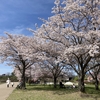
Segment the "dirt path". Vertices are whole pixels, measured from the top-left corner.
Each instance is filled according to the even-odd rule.
[[[16,87],[18,83],[16,82],[14,82],[14,87],[11,87],[11,84],[9,88],[6,87],[6,83],[4,84],[0,84],[0,100],[6,100],[7,98],[12,92]]]

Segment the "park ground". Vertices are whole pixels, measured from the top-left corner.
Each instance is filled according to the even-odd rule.
[[[11,93],[7,99],[8,100],[100,100],[100,90],[98,91],[95,90],[93,85],[87,85],[86,88],[86,93],[80,93],[77,88],[73,89],[69,88],[65,88],[59,89],[61,88],[54,89],[53,86],[49,86],[37,85],[27,85],[27,89],[25,90],[16,89]]]

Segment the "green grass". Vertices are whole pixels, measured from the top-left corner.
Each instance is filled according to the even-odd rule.
[[[51,86],[47,86],[35,85],[28,86],[30,85],[28,85],[26,90],[18,90],[20,89],[16,90],[16,88],[10,96],[9,96],[7,100],[100,100],[100,91],[97,91],[95,90],[93,85],[86,86],[86,93],[83,93],[85,94],[79,92],[78,89],[66,89],[68,88],[64,89],[58,89],[60,88],[55,89]]]

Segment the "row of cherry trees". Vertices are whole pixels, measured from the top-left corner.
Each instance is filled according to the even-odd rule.
[[[4,61],[8,61],[10,65],[12,65],[17,68],[16,69],[20,71],[22,79],[23,79],[24,86],[25,88],[25,73],[28,68],[32,65],[37,62],[37,63],[42,62],[40,65],[46,72],[47,68],[51,74],[52,73],[54,80],[54,85],[56,88],[56,83],[57,79],[65,70],[65,68],[72,68],[77,74],[79,78],[79,89],[81,92],[85,92],[84,79],[87,72],[95,68],[100,68],[99,58],[100,54],[100,0],[63,0],[63,3],[59,0],[55,0],[55,5],[52,9],[53,16],[49,17],[48,20],[41,19],[44,23],[39,27],[36,26],[36,30],[29,29],[34,35],[33,37],[29,37],[21,35],[13,35],[6,33],[8,37],[2,37],[0,43],[0,57],[2,62]]]
[[[65,0],[62,2],[59,1],[61,0],[55,0],[55,5],[52,10],[52,14],[53,13],[55,14],[47,19],[49,20],[46,20],[42,19],[44,23],[42,24],[40,28],[37,28],[37,30],[30,30],[34,33],[40,38],[38,39],[42,38],[43,40],[42,44],[44,45],[44,43],[51,47],[52,44],[51,51],[48,52],[51,53],[52,53],[52,49],[53,51],[55,50],[57,54],[56,53],[56,57],[59,62],[61,61],[66,62],[66,64],[73,68],[79,77],[79,87],[80,91],[84,92],[85,91],[84,82],[84,78],[86,73],[90,70],[96,67],[98,67],[99,69],[100,63],[97,59],[99,59],[100,53],[100,11],[100,0]],[[95,61],[96,62],[92,64],[93,61]]]
[[[57,57],[56,53],[57,52],[52,50],[50,53],[50,44],[48,49],[47,44],[46,44],[44,48],[40,42],[41,41],[37,42],[37,38],[35,36],[33,37],[29,37],[22,35],[13,35],[8,33],[7,32],[5,37],[1,37],[0,48],[0,58],[1,62],[6,62],[9,66],[13,66],[14,68],[14,72],[18,79],[21,80],[22,80],[23,84],[22,85],[23,88],[26,88],[25,82],[25,78],[26,76],[31,78],[35,81],[39,78],[44,76],[45,75],[54,79],[54,87],[56,87],[57,79],[59,77],[66,74],[66,70],[69,69],[69,68],[66,69],[66,65],[61,62],[58,62],[56,57]]]

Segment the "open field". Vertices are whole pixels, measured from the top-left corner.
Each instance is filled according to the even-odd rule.
[[[65,89],[58,89],[60,88],[55,89],[51,86],[44,86],[34,85],[30,85],[32,86],[27,86],[27,89],[25,90],[21,90],[17,89],[19,90],[14,90],[12,94],[9,96],[7,100],[100,100],[100,91],[96,91],[94,90],[94,86],[92,85],[87,86],[86,88],[86,92],[85,94],[78,92],[78,89],[71,89],[65,88],[67,89],[63,88]]]

